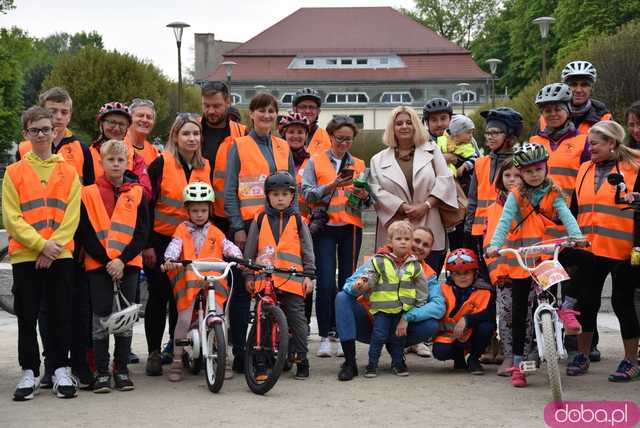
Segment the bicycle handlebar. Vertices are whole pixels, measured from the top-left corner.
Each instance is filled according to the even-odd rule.
[[[233,263],[247,268],[254,271],[262,271],[268,274],[280,273],[293,276],[310,278],[311,279],[315,279],[315,275],[299,271],[294,268],[287,269],[279,268],[274,266],[259,264],[252,260],[249,260],[233,257],[224,258],[232,263]]]
[[[185,267],[190,266],[192,270],[199,278],[208,282],[218,281],[227,277],[232,267],[236,265],[236,262],[214,261],[183,260],[182,260],[176,260],[171,262],[180,264]],[[219,275],[202,275],[200,270],[209,270],[224,271]]]
[[[559,253],[561,248],[571,248],[576,247],[576,243],[581,241],[584,239],[568,237],[566,238],[561,238],[551,243],[517,248],[518,249],[510,248],[503,248],[498,251],[500,255],[511,254],[515,255],[519,265],[528,272],[532,272],[536,269],[527,266],[522,257],[522,254],[527,252],[548,253],[553,253],[553,262],[557,262]]]

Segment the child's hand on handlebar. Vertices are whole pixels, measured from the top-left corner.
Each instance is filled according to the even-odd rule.
[[[640,200],[640,193],[636,192],[629,192],[624,196],[624,200],[628,203],[632,203],[637,200]]]
[[[486,256],[491,257],[497,257],[499,254],[499,249],[498,247],[490,246],[485,251]]]
[[[182,264],[176,263],[170,260],[166,260],[164,264],[161,265],[161,270],[164,272],[174,271],[182,268]]]

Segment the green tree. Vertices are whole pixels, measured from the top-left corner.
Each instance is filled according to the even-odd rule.
[[[22,110],[22,96],[21,92],[23,81],[18,62],[7,48],[0,44],[0,152],[3,152],[10,147],[12,142],[19,141],[21,127],[20,121],[15,119],[19,118]]]
[[[0,13],[5,14],[10,10],[14,9],[15,7],[14,0],[0,0]]]

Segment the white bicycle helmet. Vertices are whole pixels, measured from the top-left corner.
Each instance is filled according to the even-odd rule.
[[[214,192],[212,188],[208,183],[202,182],[195,182],[187,184],[183,191],[183,203],[194,202],[214,202],[215,197]]]
[[[553,83],[543,87],[538,93],[535,100],[535,104],[539,106],[550,103],[567,103],[571,101],[572,96],[572,92],[570,88],[567,84],[563,83]]]
[[[117,334],[126,332],[132,329],[139,318],[139,312],[142,305],[140,304],[131,304],[121,292],[118,283],[114,281],[114,306],[117,310],[104,319],[101,320],[102,325],[106,328],[109,334]],[[122,299],[126,306],[122,309],[120,298]]]
[[[561,73],[561,80],[564,84],[569,79],[573,77],[586,77],[592,80],[593,83],[595,83],[597,79],[597,71],[593,64],[587,61],[572,61],[565,66]]]

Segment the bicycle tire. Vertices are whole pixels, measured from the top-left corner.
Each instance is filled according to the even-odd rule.
[[[562,387],[561,383],[558,353],[557,354],[556,338],[554,330],[553,322],[551,313],[547,312],[543,312],[541,315],[541,325],[544,344],[544,357],[547,368],[547,372],[552,394],[553,401],[562,401]]]
[[[281,308],[268,304],[262,305],[263,320],[256,319],[252,325],[247,339],[245,357],[245,378],[250,389],[255,394],[262,395],[271,390],[277,382],[283,370],[288,354],[288,346],[289,342],[288,333],[289,330],[285,315]],[[266,356],[264,351],[258,351],[255,346],[256,344],[256,327],[258,322],[262,322],[262,342],[270,344],[272,329],[272,323],[275,322],[278,329],[278,341],[276,350],[271,349],[269,345]],[[263,381],[257,381],[255,375],[254,357],[259,356],[263,358],[267,357],[267,379]]]
[[[213,393],[218,393],[222,387],[224,380],[226,357],[226,342],[222,323],[217,322],[213,324],[213,328],[208,329],[206,344],[209,356],[204,362],[205,372],[205,376],[208,388]]]

